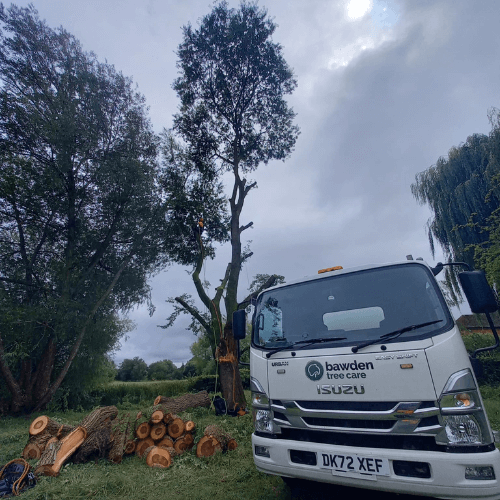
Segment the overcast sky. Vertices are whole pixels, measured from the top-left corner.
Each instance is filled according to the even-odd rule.
[[[344,267],[403,260],[408,253],[434,264],[441,256],[431,257],[426,227],[431,212],[417,204],[410,190],[416,174],[426,169],[473,133],[489,133],[488,108],[500,106],[500,49],[498,25],[500,10],[497,0],[348,0],[270,0],[259,3],[279,25],[273,39],[283,45],[285,58],[296,74],[299,87],[288,100],[296,112],[301,134],[290,160],[262,165],[250,179],[258,181],[258,188],[249,194],[242,215],[242,224],[253,221],[255,226],[243,233],[243,241],[250,240],[253,256],[241,271],[241,299],[256,273],[281,274],[289,281],[316,273],[318,269],[339,265]],[[172,124],[172,115],[177,111],[178,99],[170,86],[177,74],[175,53],[185,24],[197,25],[198,19],[212,10],[209,0],[33,0],[35,7],[51,27],[62,26],[80,40],[85,50],[95,52],[100,60],[106,60],[127,76],[131,76],[146,97],[154,127],[158,132]],[[128,315],[137,325],[116,355],[116,362],[139,356],[148,363],[167,358],[179,364],[192,358],[189,348],[195,338],[181,319],[169,331],[158,328],[172,311],[165,299],[185,292],[196,294],[186,267],[173,266],[151,280],[156,311],[152,318],[142,306]],[[203,274],[216,287],[229,260],[228,248],[221,248],[215,261],[207,261]],[[229,5],[237,7],[239,2],[230,0]],[[23,7],[30,2],[16,2]]]

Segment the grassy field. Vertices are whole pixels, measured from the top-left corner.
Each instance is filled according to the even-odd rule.
[[[42,477],[35,488],[22,494],[23,500],[95,499],[118,500],[210,499],[215,498],[241,500],[283,500],[293,498],[331,498],[332,492],[308,487],[309,491],[298,496],[290,491],[280,478],[259,473],[254,467],[251,446],[252,422],[250,414],[240,417],[216,417],[212,409],[199,408],[180,414],[185,419],[193,419],[201,433],[207,424],[217,423],[238,440],[238,448],[234,451],[208,458],[197,458],[193,451],[176,458],[173,465],[167,469],[150,468],[137,456],[124,457],[122,464],[113,464],[105,460],[94,461],[82,465],[66,464],[57,478]],[[19,457],[27,441],[29,424],[39,413],[26,417],[0,417],[0,465]],[[500,388],[484,386],[481,390],[493,429],[500,430]],[[62,423],[77,425],[88,412],[46,412],[50,417]],[[120,413],[134,413],[150,405],[149,401],[143,404],[118,406]],[[340,497],[353,495],[355,490],[335,487],[336,497],[343,490]],[[386,500],[397,496],[385,495]]]
[[[234,451],[208,458],[197,458],[193,452],[188,452],[176,458],[173,465],[167,469],[149,468],[143,460],[134,455],[125,457],[121,464],[113,464],[105,459],[78,465],[67,463],[56,478],[42,477],[35,488],[22,493],[23,500],[76,499],[93,498],[111,500],[132,499],[136,500],[197,499],[222,498],[226,499],[251,500],[285,499],[290,497],[288,489],[279,478],[265,475],[256,471],[253,462],[251,446],[252,419],[250,414],[240,417],[216,417],[212,409],[199,408],[180,414],[183,419],[192,419],[201,434],[206,425],[217,423],[238,441],[238,448]],[[28,417],[0,417],[0,465],[19,457],[27,441],[29,424],[40,414],[33,414]],[[78,424],[87,412],[44,413],[59,422],[74,425]],[[137,412],[152,403],[148,402],[142,405],[126,405],[125,409],[119,406],[120,414]]]

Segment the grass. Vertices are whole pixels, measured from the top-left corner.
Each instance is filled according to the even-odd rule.
[[[258,472],[254,466],[251,447],[252,419],[250,414],[240,417],[216,417],[214,411],[206,408],[198,408],[179,414],[182,418],[196,421],[199,436],[207,425],[217,423],[238,441],[238,448],[234,451],[207,458],[197,458],[194,452],[188,452],[175,459],[173,465],[167,469],[149,468],[143,460],[134,455],[125,457],[121,464],[114,464],[105,460],[94,461],[78,465],[67,463],[57,478],[41,477],[36,487],[23,493],[22,500],[97,499],[115,500],[132,499],[136,500],[193,499],[208,499],[216,498],[246,500],[283,500],[289,497],[289,491],[279,477],[269,476]],[[41,414],[34,414],[27,417],[0,417],[0,465],[13,459],[20,457],[28,437],[28,428],[32,420]],[[88,412],[73,412],[45,413],[62,423],[77,425]],[[134,413],[152,404],[148,402],[142,405],[125,405],[119,413]]]
[[[240,417],[216,417],[212,409],[198,408],[180,414],[182,418],[196,421],[199,435],[207,425],[217,423],[238,441],[238,448],[234,451],[207,458],[198,458],[192,451],[175,458],[173,465],[167,469],[148,468],[143,460],[134,455],[124,458],[122,464],[114,464],[105,460],[93,461],[79,465],[67,463],[57,478],[41,477],[36,487],[23,493],[22,500],[96,499],[115,500],[132,499],[136,500],[193,499],[264,500],[284,500],[292,498],[323,499],[332,498],[332,490],[316,486],[307,485],[307,492],[300,491],[300,497],[294,496],[279,477],[266,475],[257,471],[254,466],[251,447],[252,421],[250,414]],[[20,456],[27,441],[29,423],[40,414],[33,414],[28,417],[0,417],[0,465]],[[482,386],[481,390],[491,424],[494,429],[500,430],[500,387]],[[76,426],[88,412],[67,411],[46,413],[54,420]],[[141,404],[118,404],[120,413],[133,413],[151,405],[151,401],[145,401]],[[355,489],[335,487],[336,494],[354,496]],[[397,498],[392,495],[384,494],[384,499]]]

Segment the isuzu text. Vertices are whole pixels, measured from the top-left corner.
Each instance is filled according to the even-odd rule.
[[[443,264],[432,268],[422,261],[412,259],[396,263],[347,269],[333,268],[315,276],[265,290],[254,302],[250,359],[252,402],[255,426],[252,441],[255,464],[260,471],[281,476],[289,482],[296,478],[390,492],[415,494],[448,499],[500,499],[500,458],[480,394],[475,374],[458,329],[435,279]],[[465,271],[458,275],[473,312],[492,312],[497,309],[495,298],[481,271]],[[233,316],[233,331],[236,339],[245,336],[245,310],[239,310]]]

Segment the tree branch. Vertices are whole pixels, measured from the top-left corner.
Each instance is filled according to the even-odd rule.
[[[195,318],[206,331],[208,333],[212,334],[212,330],[210,326],[201,315],[198,310],[189,304],[181,297],[175,297],[175,301],[179,303],[189,314]]]

